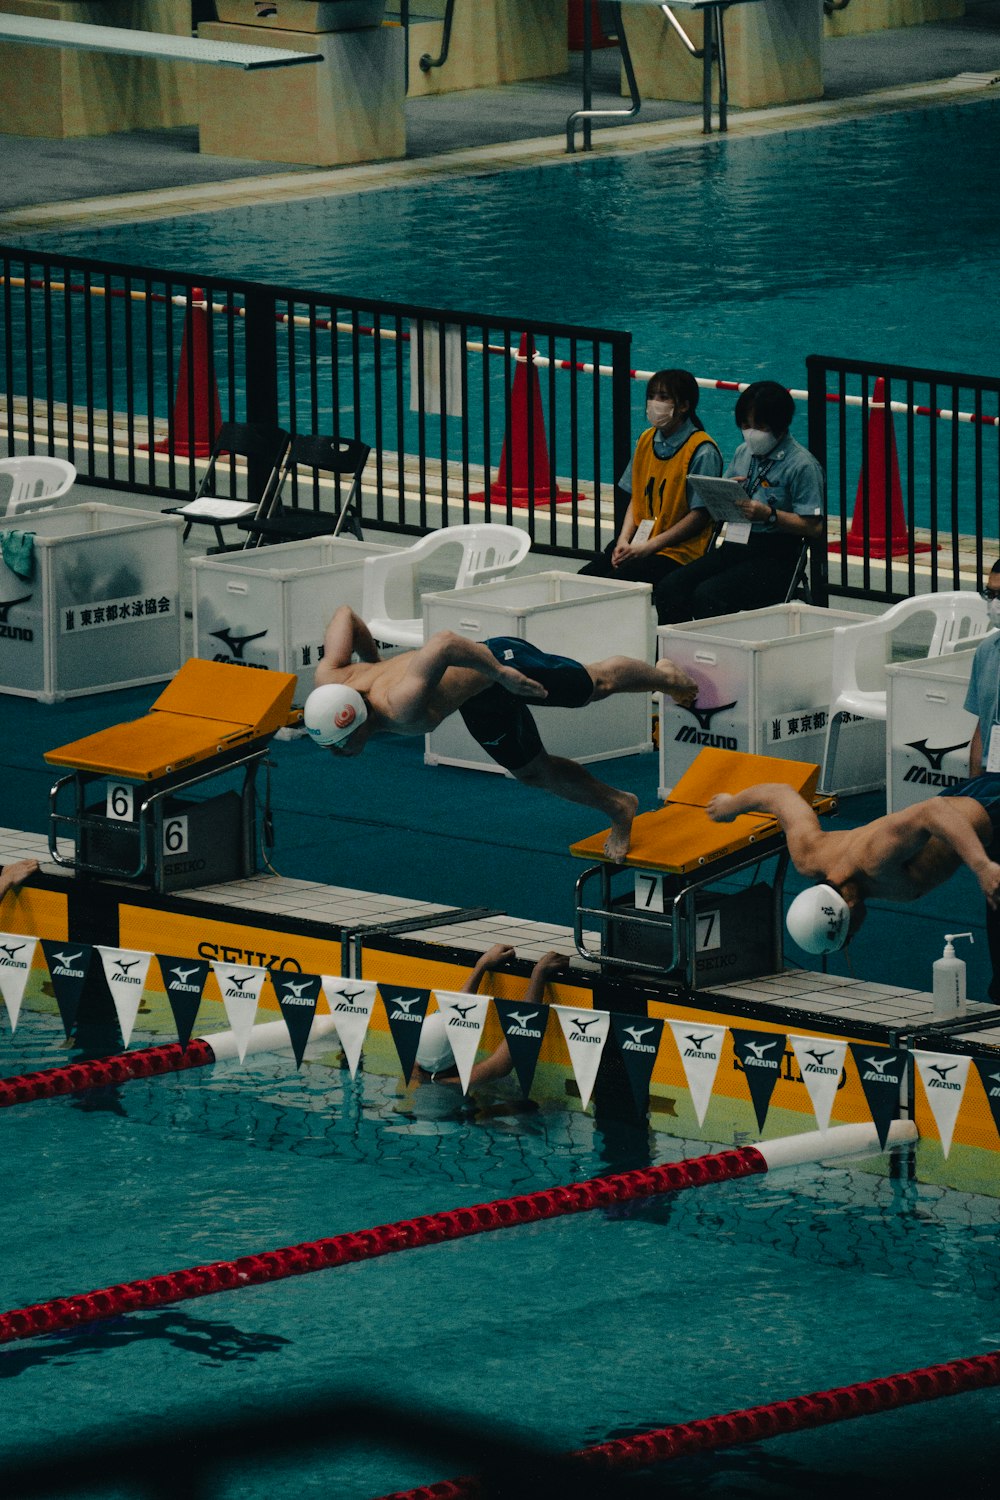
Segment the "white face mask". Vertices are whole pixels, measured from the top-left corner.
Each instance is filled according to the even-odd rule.
[[[743,428],[743,437],[754,456],[761,457],[770,452],[772,448],[776,446],[777,440],[774,434],[764,429]]]
[[[987,602],[987,608],[988,622],[992,628],[1000,628],[1000,599],[996,600],[991,600]]]
[[[662,427],[673,421],[675,413],[675,403],[671,400],[651,398],[646,401],[646,419],[649,424],[656,427]]]

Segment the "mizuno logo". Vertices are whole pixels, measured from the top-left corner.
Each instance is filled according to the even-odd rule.
[[[651,1033],[655,1028],[651,1026],[641,1029],[635,1026],[627,1026],[624,1029],[631,1038],[635,1045],[639,1045],[643,1037]]]
[[[915,742],[909,742],[906,748],[912,748],[922,755],[934,771],[941,771],[943,758],[952,751],[966,748],[971,741],[964,741],[948,746],[931,748],[925,739]]]
[[[120,959],[116,959],[115,962],[117,964],[120,976],[127,976],[130,970],[138,965],[140,960],[126,962]]]
[[[822,1066],[825,1058],[833,1054],[833,1048],[821,1053],[813,1049],[809,1049],[805,1055],[812,1058],[817,1066]]]
[[[938,1065],[931,1065],[929,1071],[937,1075],[939,1079],[943,1082],[947,1080],[947,1076],[950,1072],[954,1071],[957,1065],[952,1065],[945,1067]]]
[[[312,981],[307,979],[296,982],[288,980],[284,981],[283,987],[287,994],[289,994],[298,999],[302,998],[304,993],[310,986]]]
[[[863,1060],[873,1067],[878,1075],[882,1075],[885,1069],[891,1066],[897,1062],[897,1055],[879,1060],[873,1057],[868,1057]]]
[[[510,1012],[510,1019],[520,1028],[526,1028],[529,1024],[539,1014],[537,1011],[529,1013],[520,1013]]]
[[[339,992],[340,996],[341,1002],[347,1005],[351,1005],[358,997],[364,994],[363,988],[358,990],[350,991],[343,990]]]
[[[711,720],[716,715],[734,708],[739,700],[735,700],[731,703],[705,708],[694,706],[687,706],[686,710],[695,718],[702,730],[709,731],[711,727]]]
[[[56,952],[54,955],[55,959],[61,964],[68,967],[78,960],[82,958],[82,950],[76,953],[68,954],[61,952]]]
[[[264,636],[268,633],[267,629],[249,635],[237,637],[233,635],[227,626],[224,630],[209,632],[210,636],[220,640],[236,659],[242,659],[245,648],[251,642]]]
[[[9,612],[12,608],[20,604],[30,601],[33,595],[29,594],[0,604],[0,623],[7,624]]]
[[[578,1028],[578,1034],[586,1038],[587,1029],[591,1026],[597,1023],[600,1018],[596,1016],[589,1020],[584,1021],[577,1017],[571,1017],[571,1023]]]
[[[190,981],[191,976],[198,972],[198,967],[196,966],[189,969],[183,969],[175,968],[170,971],[170,979],[181,984],[186,984]]]
[[[758,1061],[763,1060],[763,1054],[775,1046],[777,1042],[763,1043],[748,1041],[746,1045],[749,1051],[753,1052],[754,1056]]]
[[[684,1039],[689,1042],[700,1052],[704,1043],[710,1040],[712,1034],[711,1033],[698,1037],[688,1033]]]
[[[6,954],[8,959],[13,962],[16,954],[26,947],[26,944],[19,944],[17,945],[0,945],[0,951]]]
[[[409,1015],[410,1007],[416,1004],[419,997],[413,997],[407,1000],[398,999],[394,1002],[400,1009],[400,1010],[407,1019],[415,1019]]]
[[[249,975],[242,978],[230,977],[227,981],[230,987],[242,994],[244,990],[244,987],[252,983],[255,977],[254,975]]]

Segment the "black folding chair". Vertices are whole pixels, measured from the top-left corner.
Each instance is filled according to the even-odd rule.
[[[226,545],[222,528],[257,514],[269,505],[280,484],[283,460],[290,441],[290,434],[282,428],[266,424],[225,423],[221,426],[214,442],[208,465],[194,498],[182,505],[164,508],[162,513],[179,515],[186,521],[182,541],[187,539],[194,525],[208,525],[214,527],[218,546],[210,551],[232,551],[244,543]],[[221,497],[216,494],[216,479],[219,460],[238,456],[247,459],[247,500]],[[235,490],[235,467],[230,463],[230,491]]]
[[[248,534],[245,546],[250,547],[271,541],[281,541],[339,534],[347,528],[358,540],[362,540],[360,507],[362,474],[371,451],[370,447],[357,439],[336,438],[328,435],[300,435],[292,438],[278,485],[254,516],[238,519],[238,526]],[[320,474],[333,475],[333,509],[323,509]],[[299,468],[313,470],[311,484],[299,477]]]

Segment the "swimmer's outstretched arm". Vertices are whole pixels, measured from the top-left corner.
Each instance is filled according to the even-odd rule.
[[[554,951],[548,951],[534,966],[521,1004],[525,1007],[548,1003],[545,990],[551,975],[568,964],[570,960],[568,956]],[[507,1076],[513,1070],[513,1060],[505,1037],[490,1056],[480,1063],[474,1064],[470,1078],[470,1085]]]
[[[472,994],[477,993],[480,984],[486,973],[497,968],[516,957],[516,950],[513,946],[497,943],[482,954],[471,971],[461,991]]]
[[[960,799],[933,797],[902,811],[898,816],[901,826],[911,825],[940,839],[974,874],[991,908],[1000,908],[1000,866],[989,857],[988,850],[970,818],[960,804]]]
[[[497,661],[488,647],[449,631],[436,633],[422,648],[411,653],[406,659],[406,669],[399,681],[393,684],[388,699],[393,719],[401,724],[422,719],[430,699],[448,668],[453,667],[475,670],[492,682],[498,683],[515,696],[537,701],[544,699],[548,694],[543,687],[520,672]]]
[[[783,783],[761,783],[734,794],[717,793],[707,804],[708,815],[715,822],[731,822],[741,813],[762,812],[777,818],[785,832],[790,856],[797,870],[809,878],[822,878],[827,875],[826,861],[822,857],[825,843],[831,836],[823,832],[813,808],[792,788]]]
[[[33,858],[25,858],[0,867],[0,899],[10,890],[18,890],[23,883],[40,868],[37,860]]]

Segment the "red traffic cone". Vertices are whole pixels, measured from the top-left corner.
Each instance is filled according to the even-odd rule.
[[[511,501],[514,508],[528,508],[531,504],[546,505],[553,498],[557,504],[574,500],[572,492],[557,489],[551,494],[552,480],[539,381],[532,365],[534,346],[530,335],[523,333],[512,387],[510,429],[505,433],[496,480],[490,484],[489,497],[494,502],[507,502],[509,470]],[[531,423],[533,474],[529,472],[529,419]],[[532,401],[529,417],[529,365],[531,369]],[[481,493],[469,497],[473,500],[486,499]]]
[[[864,471],[859,476],[854,510],[846,544],[833,543],[828,547],[831,554],[845,551],[848,555],[884,558],[890,555],[889,535],[891,530],[891,556],[930,551],[930,544],[914,542],[907,528],[903,510],[900,478],[892,415],[886,402],[884,377],[878,377],[874,388],[868,425],[868,469],[869,485],[867,497],[864,492]],[[886,459],[888,443],[891,494],[885,494]]]
[[[178,377],[174,404],[171,436],[154,445],[154,451],[162,453],[173,451],[176,455],[206,457],[211,453],[214,440],[221,425],[221,411],[217,383],[209,365],[209,310],[204,304],[204,290],[192,287],[192,301],[185,318]],[[191,431],[192,405],[194,426]]]

